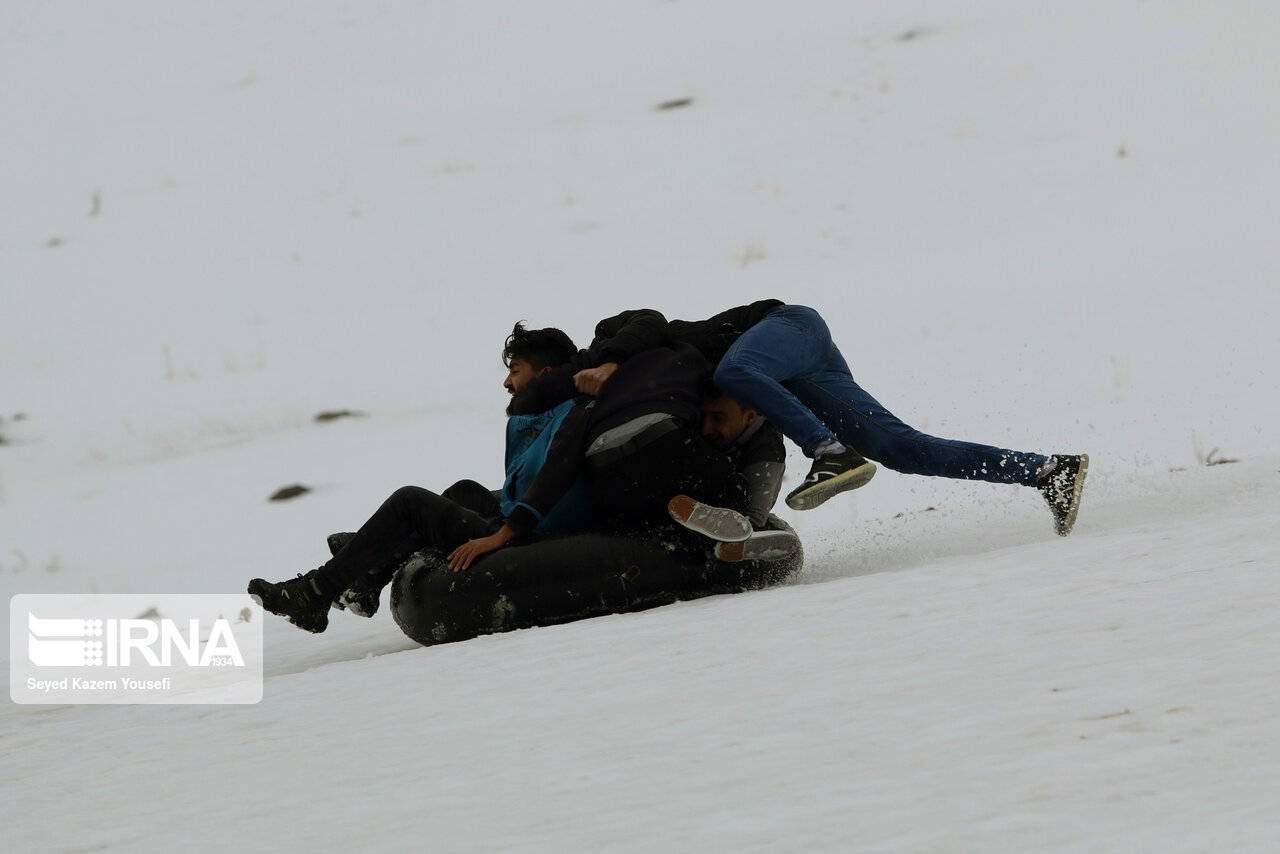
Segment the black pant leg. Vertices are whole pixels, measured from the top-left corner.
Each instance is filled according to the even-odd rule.
[[[420,487],[408,486],[395,491],[355,534],[347,545],[321,569],[321,584],[336,595],[367,573],[383,574],[387,567],[396,567],[417,550],[431,546],[448,552],[470,540],[496,533],[502,522],[496,517],[484,516],[457,503]]]
[[[486,517],[501,517],[501,508],[499,499],[495,493],[474,480],[462,480],[453,484],[442,493],[442,497],[452,501],[467,509]]]

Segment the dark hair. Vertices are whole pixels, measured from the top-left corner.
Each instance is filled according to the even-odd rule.
[[[567,334],[557,328],[549,328],[530,330],[525,328],[522,322],[517,322],[506,340],[502,355],[503,365],[510,367],[511,362],[518,358],[528,362],[536,371],[547,367],[557,367],[567,362],[577,352],[577,348]]]

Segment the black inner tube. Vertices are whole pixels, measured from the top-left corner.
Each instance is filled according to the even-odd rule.
[[[801,548],[784,560],[724,562],[715,558],[709,549],[692,549],[674,530],[645,536],[592,533],[545,539],[525,545],[504,548],[479,558],[468,570],[455,573],[448,568],[444,553],[430,548],[414,554],[402,564],[392,581],[390,602],[393,617],[407,636],[424,645],[461,641],[483,634],[561,623],[600,615],[642,610],[686,599],[761,588],[781,582],[799,570],[804,556]]]

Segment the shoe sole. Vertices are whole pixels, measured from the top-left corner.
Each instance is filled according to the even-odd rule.
[[[796,535],[783,531],[754,532],[746,541],[730,543],[717,543],[714,549],[715,557],[722,562],[759,561],[779,561],[788,559],[796,553],[799,547],[799,539]]]
[[[1089,458],[1087,454],[1080,454],[1080,466],[1074,481],[1072,495],[1067,514],[1060,524],[1056,525],[1056,533],[1060,536],[1066,536],[1070,534],[1077,519],[1083,487],[1089,464]]]
[[[686,495],[679,495],[669,500],[668,511],[671,518],[687,529],[713,540],[724,543],[733,543],[745,541],[751,536],[752,528],[748,519],[734,510],[706,505]]]
[[[875,463],[866,462],[861,465],[839,475],[787,496],[785,503],[791,509],[801,511],[815,508],[839,493],[862,487],[872,479],[876,471]]]

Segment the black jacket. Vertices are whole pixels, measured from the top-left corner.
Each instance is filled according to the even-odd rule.
[[[697,321],[672,320],[667,323],[667,332],[671,341],[690,344],[700,351],[713,365],[718,364],[727,351],[740,336],[757,323],[772,309],[784,305],[781,300],[768,299],[729,309],[705,320]]]
[[[673,344],[651,348],[630,358],[620,366],[604,384],[595,400],[587,442],[592,442],[603,432],[641,416],[656,413],[666,413],[674,416],[685,425],[697,429],[702,421],[702,382],[710,366],[695,348],[687,344]]]
[[[641,309],[627,311],[597,323],[595,337],[588,348],[579,351],[565,364],[530,380],[512,403],[511,414],[531,414],[545,411],[579,395],[573,383],[573,376],[584,369],[597,367],[607,362],[625,364],[630,358],[667,342],[667,320],[657,310]]]

